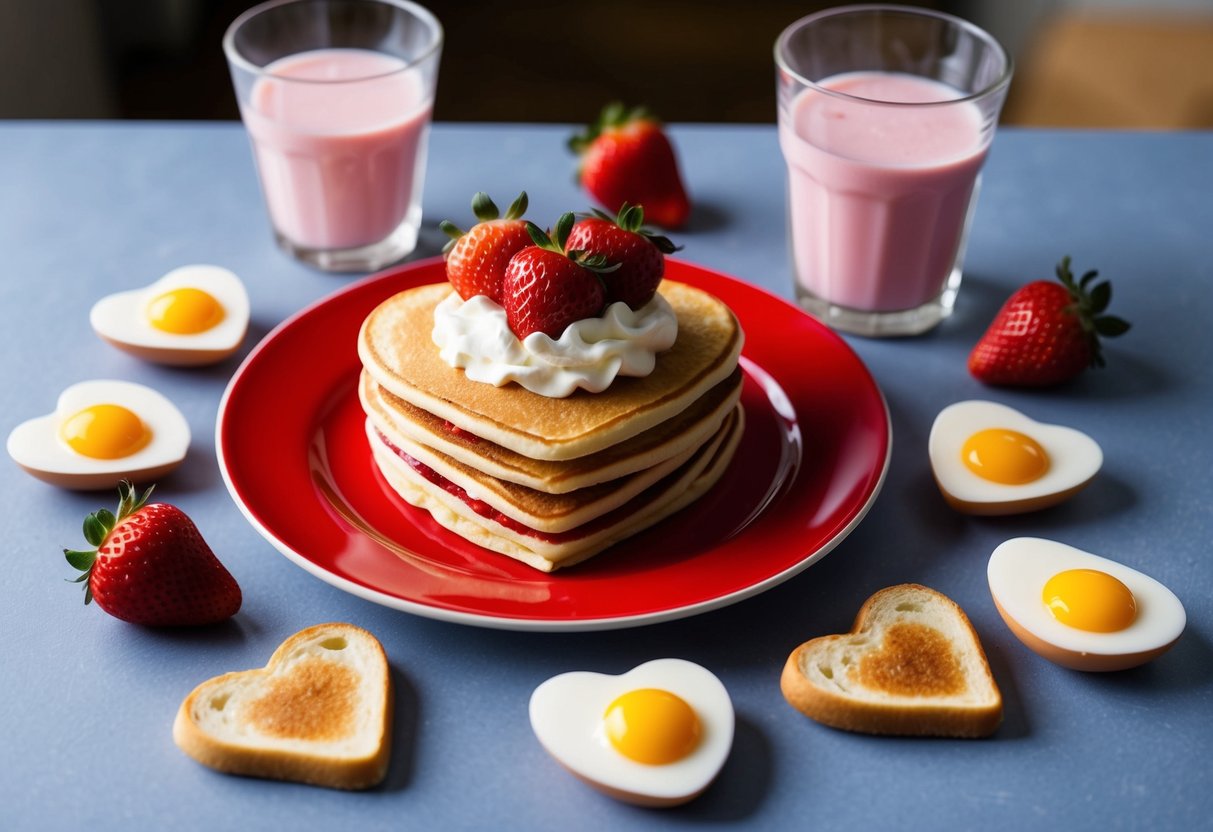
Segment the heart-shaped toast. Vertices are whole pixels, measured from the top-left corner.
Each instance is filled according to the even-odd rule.
[[[949,597],[917,584],[904,584],[880,590],[864,603],[849,634],[824,636],[801,644],[790,654],[781,676],[781,688],[788,702],[815,721],[844,730],[880,734],[980,737],[994,733],[1002,719],[1002,700],[980,643],[965,613]]]
[[[342,789],[364,789],[382,781],[389,765],[393,699],[388,664],[380,642],[367,631],[346,623],[327,623],[303,629],[282,643],[264,668],[228,673],[203,682],[186,697],[178,712],[173,729],[174,740],[183,751],[204,765],[227,773],[294,781]]]

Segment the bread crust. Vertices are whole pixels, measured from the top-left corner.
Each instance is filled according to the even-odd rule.
[[[919,584],[904,584],[884,589],[871,596],[861,607],[849,634],[821,636],[797,646],[788,657],[781,674],[781,690],[789,703],[810,718],[834,728],[861,733],[918,736],[981,737],[992,735],[1002,721],[1002,700],[977,635],[964,611],[948,597]],[[805,667],[830,651],[862,637],[882,636],[854,647],[864,658],[882,652],[889,623],[896,623],[895,614],[899,603],[930,603],[952,619],[962,640],[971,640],[967,645],[950,638],[952,650],[973,651],[969,668],[961,674],[965,695],[940,694],[933,691],[900,690],[894,694],[865,688],[853,694],[820,686],[806,675]],[[848,683],[863,688],[848,666]]]
[[[178,710],[173,727],[174,740],[181,750],[202,764],[222,772],[247,776],[294,781],[337,789],[366,789],[383,781],[390,763],[394,702],[390,670],[382,646],[370,632],[350,624],[336,622],[311,626],[286,639],[275,651],[264,668],[226,673],[199,684],[185,699]],[[360,679],[358,687],[366,707],[382,713],[382,721],[376,719],[377,736],[372,753],[359,757],[326,755],[321,747],[314,750],[262,747],[231,741],[206,730],[193,717],[196,707],[204,698],[228,689],[237,681],[259,684],[270,678],[296,647],[321,636],[329,638],[339,637],[357,641],[377,655],[374,675],[382,678]]]

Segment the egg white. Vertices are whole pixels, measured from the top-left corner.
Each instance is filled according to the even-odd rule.
[[[237,349],[247,333],[250,316],[250,306],[247,291],[238,277],[229,270],[214,265],[188,265],[173,270],[146,287],[112,294],[99,300],[90,310],[90,323],[98,335],[115,346],[147,360],[173,364],[213,363],[229,355]],[[224,318],[211,329],[191,334],[177,334],[154,328],[146,312],[149,303],[160,294],[179,288],[196,288],[211,294],[224,309]]]
[[[124,478],[138,479],[164,474],[184,460],[191,438],[190,428],[183,414],[170,400],[155,390],[135,383],[115,380],[92,380],[75,384],[65,389],[59,397],[53,413],[27,420],[14,428],[7,439],[7,451],[16,463],[34,476],[62,487],[88,489],[113,487]],[[60,438],[60,427],[67,418],[88,407],[100,404],[121,405],[138,415],[151,433],[150,441],[134,454],[116,459],[98,459],[79,454]]]
[[[627,673],[616,676],[590,672],[570,672],[553,677],[536,688],[530,700],[529,710],[532,727],[541,744],[564,766],[583,779],[624,799],[641,798],[632,802],[654,801],[657,805],[690,799],[708,786],[722,768],[732,746],[735,718],[730,696],[718,678],[702,666],[682,659],[659,659],[642,664]],[[659,688],[683,698],[697,714],[702,729],[698,746],[683,759],[664,765],[648,765],[629,759],[614,748],[604,734],[603,716],[611,702],[624,693],[643,688]]]
[[[1013,513],[1047,507],[1063,500],[1087,484],[1102,467],[1103,454],[1099,445],[1090,437],[1076,429],[1038,422],[1011,407],[989,401],[971,400],[959,402],[944,408],[935,419],[928,440],[928,453],[933,472],[940,489],[957,509],[978,514]],[[1017,485],[994,482],[977,475],[965,465],[962,455],[963,444],[976,432],[989,428],[1004,428],[1017,431],[1031,437],[1039,443],[1049,458],[1049,468],[1043,476],[1032,482]]]
[[[1008,540],[996,548],[989,559],[987,574],[991,593],[1002,614],[1043,642],[1070,652],[1105,657],[1145,653],[1163,648],[1177,640],[1186,626],[1186,614],[1182,604],[1172,591],[1158,581],[1132,568],[1100,556],[1052,540],[1026,537]],[[1108,633],[1085,631],[1059,622],[1044,603],[1042,596],[1045,583],[1056,574],[1070,569],[1091,569],[1101,571],[1118,579],[1130,590],[1136,602],[1137,614],[1132,624],[1120,631]]]

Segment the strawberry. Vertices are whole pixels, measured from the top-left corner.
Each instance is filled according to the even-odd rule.
[[[643,108],[628,109],[618,103],[611,103],[603,110],[597,121],[568,140],[569,148],[580,157],[579,180],[593,197],[610,211],[618,213],[626,202],[643,206],[650,221],[665,228],[680,228],[690,213],[690,204],[680,175],[674,150],[659,122]]]
[[[133,623],[152,626],[208,625],[229,618],[241,608],[242,592],[233,577],[217,559],[191,520],[176,507],[161,503],[147,504],[152,491],[150,487],[140,496],[128,481],[119,485],[120,500],[116,516],[104,508],[88,516],[84,522],[84,537],[97,549],[88,551],[63,550],[69,563],[84,573],[73,582],[85,582],[85,604],[95,599],[99,607],[114,617]]]
[[[658,235],[643,227],[644,215],[643,206],[623,204],[615,220],[597,210],[592,216],[581,219],[573,227],[566,244],[568,248],[603,255],[608,262],[620,264],[618,269],[602,276],[606,294],[606,304],[622,301],[634,310],[640,309],[652,299],[664,274],[665,255],[680,250],[668,238]]]
[[[602,281],[597,272],[610,271],[603,256],[576,250],[566,251],[566,243],[575,220],[573,213],[566,213],[558,220],[552,238],[532,223],[526,225],[535,244],[520,251],[509,261],[503,286],[503,302],[509,327],[520,340],[535,332],[542,332],[557,340],[569,325],[579,320],[599,315],[604,307],[605,293]]]
[[[466,233],[446,219],[438,225],[451,239],[444,248],[447,278],[457,293],[465,300],[477,295],[485,295],[500,304],[502,282],[507,264],[514,254],[532,243],[522,218],[529,203],[525,190],[509,207],[504,217],[500,217],[498,208],[485,192],[477,192],[472,199],[472,209],[479,222]]]
[[[1103,314],[1111,299],[1111,284],[1105,281],[1094,285],[1098,272],[1089,270],[1076,282],[1070,270],[1070,257],[1063,257],[1056,270],[1059,283],[1041,280],[1029,283],[1017,290],[1002,307],[969,356],[969,371],[981,381],[992,384],[1027,386],[1048,386],[1072,379],[1088,366],[1104,366],[1098,336],[1115,337],[1127,331],[1130,325],[1118,317]]]

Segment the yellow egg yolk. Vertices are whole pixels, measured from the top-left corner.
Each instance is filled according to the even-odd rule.
[[[225,310],[216,298],[201,289],[185,287],[168,291],[154,297],[149,303],[146,310],[149,321],[156,329],[175,334],[196,334],[212,328],[225,318]]]
[[[98,404],[86,408],[66,418],[60,428],[61,437],[68,446],[81,455],[99,459],[118,459],[132,455],[147,445],[151,438],[151,432],[136,414],[123,406],[112,404]]]
[[[1058,573],[1048,580],[1043,588],[1042,599],[1057,620],[1069,626],[1088,631],[1108,633],[1126,629],[1136,618],[1136,602],[1129,588],[1118,579],[1106,573],[1091,569],[1072,569]]]
[[[963,461],[967,468],[982,478],[1001,484],[1020,485],[1037,480],[1048,471],[1050,463],[1048,456],[1039,443],[1030,436],[1014,430],[1003,428],[990,428],[973,433],[964,443],[961,450]]]
[[[699,742],[701,727],[696,713],[686,701],[670,692],[652,687],[625,692],[610,703],[604,715],[606,737],[612,746],[623,755],[638,762],[650,765],[661,765],[676,762],[691,752]]]

